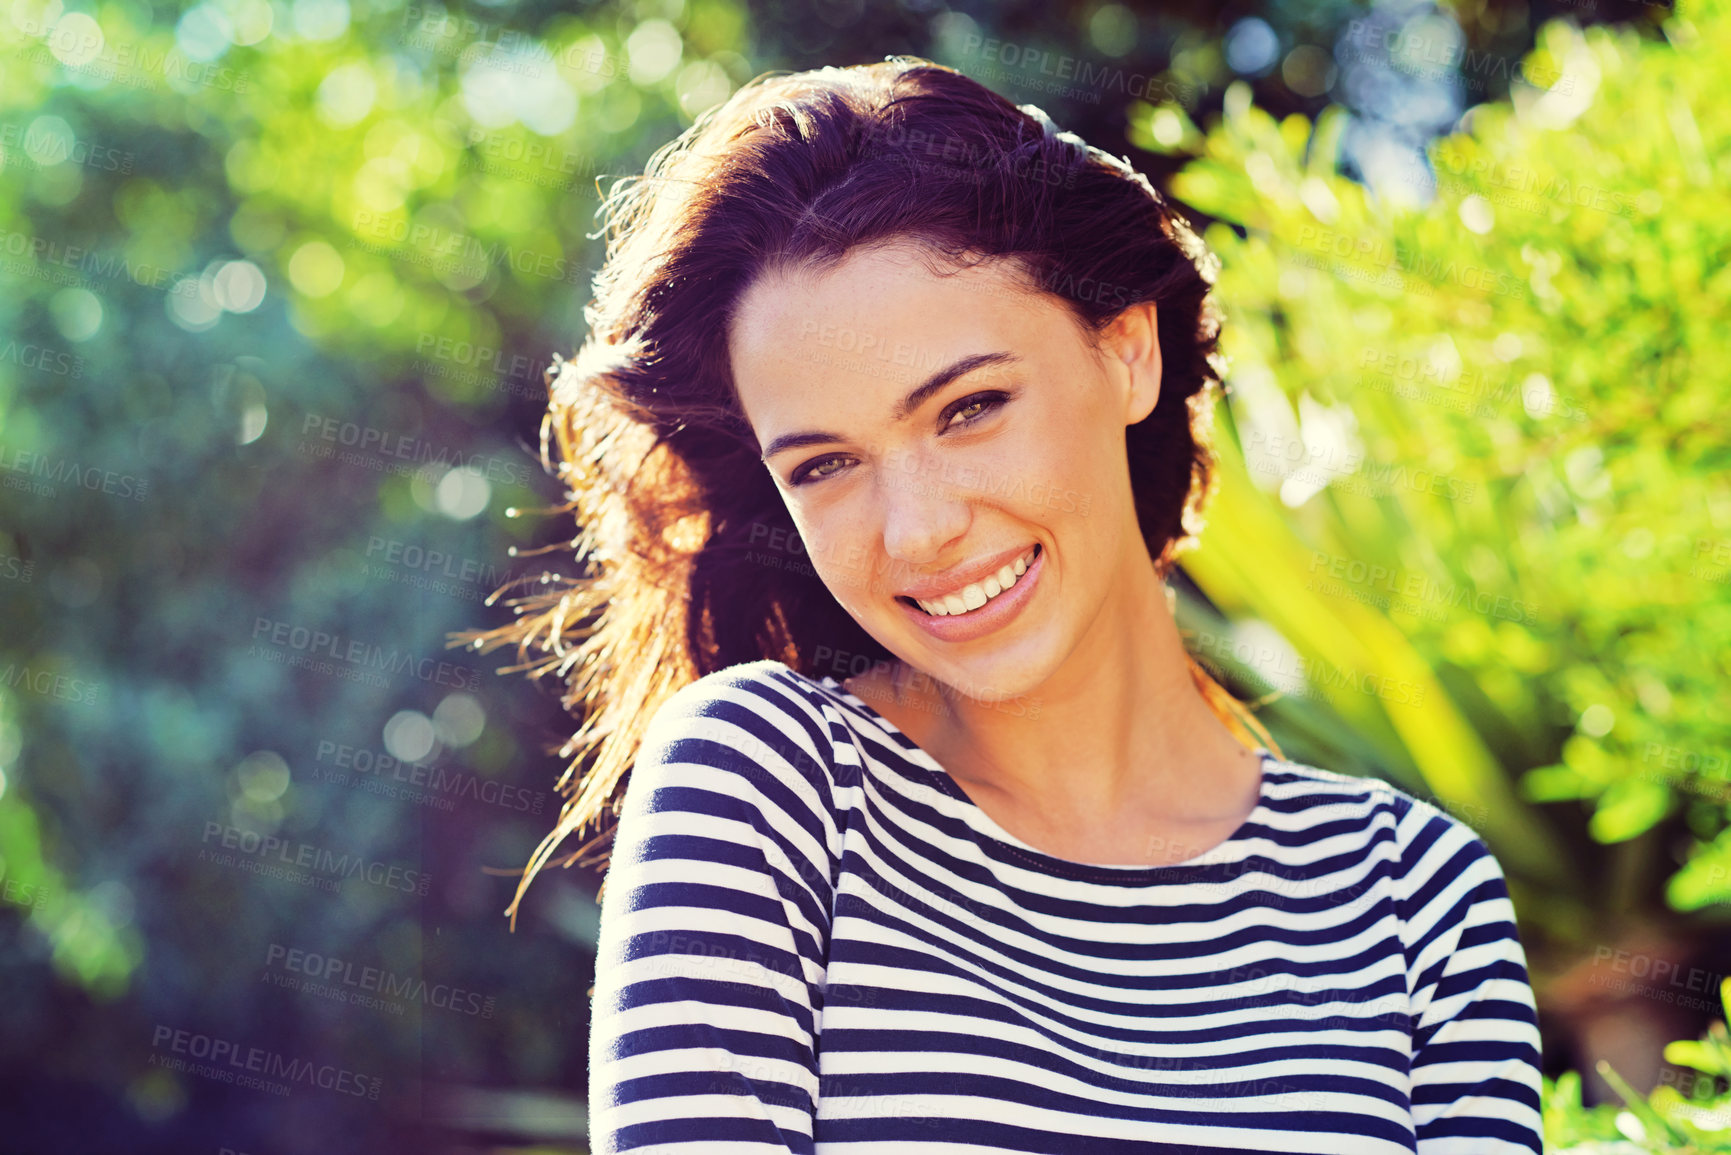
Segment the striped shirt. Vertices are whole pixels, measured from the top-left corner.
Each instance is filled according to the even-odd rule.
[[[1221,845],[1169,867],[1088,865],[1048,856],[1004,831],[911,739],[833,679],[812,680],[773,660],[721,669],[680,690],[654,715],[628,783],[603,897],[590,1041],[590,1114],[594,1152],[1186,1152],[1473,1155],[1541,1151],[1539,1036],[1526,962],[1501,868],[1468,826],[1390,785],[1262,755],[1261,799],[1241,827]]]

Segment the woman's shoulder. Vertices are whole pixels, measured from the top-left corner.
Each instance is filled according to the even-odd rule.
[[[1269,783],[1265,804],[1278,814],[1303,815],[1308,823],[1319,824],[1354,814],[1376,827],[1388,830],[1404,854],[1422,850],[1435,842],[1484,844],[1473,827],[1455,814],[1382,778],[1342,773],[1291,759],[1274,757],[1268,770]],[[1475,808],[1465,805],[1463,812],[1472,813]]]
[[[645,730],[637,765],[697,762],[756,776],[766,772],[778,778],[799,780],[809,787],[834,788],[837,766],[834,728],[837,716],[821,684],[799,674],[779,660],[766,659],[734,665],[710,672],[681,687],[660,705]]]
[[[730,665],[701,676],[670,695],[657,711],[654,722],[661,725],[702,717],[725,716],[730,705],[776,721],[823,720],[827,695],[822,684],[796,672],[778,659],[764,659]]]
[[[1278,814],[1294,816],[1314,834],[1322,827],[1339,821],[1361,831],[1368,840],[1386,840],[1392,845],[1399,873],[1416,887],[1422,880],[1459,871],[1478,860],[1487,860],[1481,868],[1500,875],[1500,868],[1477,830],[1455,813],[1381,778],[1345,774],[1297,761],[1276,759],[1269,772],[1271,778],[1266,805]],[[1481,812],[1470,804],[1457,807],[1468,816]]]
[[[1524,968],[1514,906],[1502,865],[1480,833],[1454,812],[1381,779],[1345,775],[1290,762],[1281,767],[1295,780],[1371,816],[1363,824],[1365,858],[1379,861],[1375,871],[1389,876],[1403,954],[1415,985],[1426,975],[1433,986],[1459,948],[1469,946],[1510,958]],[[1478,804],[1455,804],[1454,808],[1472,817],[1486,813]]]

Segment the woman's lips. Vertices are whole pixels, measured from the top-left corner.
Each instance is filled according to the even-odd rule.
[[[944,597],[928,599],[916,598],[912,599],[925,611],[935,616],[959,615],[979,609],[993,599],[1012,589],[1035,559],[1040,548],[1037,543],[1016,559],[1005,564],[992,574]]]
[[[954,642],[971,640],[1002,628],[1015,618],[1031,599],[1044,570],[1045,552],[1037,543],[1031,550],[1032,559],[1010,587],[991,597],[977,608],[947,615],[932,615],[910,601],[898,596],[897,603],[912,620],[930,635],[940,640]]]

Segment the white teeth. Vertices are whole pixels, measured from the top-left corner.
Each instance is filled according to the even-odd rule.
[[[916,600],[920,607],[933,616],[950,616],[978,609],[991,599],[1013,587],[1021,575],[1025,573],[1035,552],[1031,549],[1029,554],[1003,567],[992,575],[940,600]]]

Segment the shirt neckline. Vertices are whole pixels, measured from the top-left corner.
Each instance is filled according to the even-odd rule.
[[[1263,824],[1268,815],[1269,765],[1278,761],[1268,749],[1258,747],[1259,781],[1257,801],[1251,812],[1227,838],[1199,854],[1178,862],[1160,865],[1096,864],[1061,858],[1035,848],[1004,829],[970,798],[938,760],[868,703],[841,685],[833,676],[824,675],[819,682],[876,721],[902,749],[903,754],[933,772],[937,788],[968,807],[975,830],[1010,847],[1041,870],[1079,881],[1131,884],[1168,880],[1172,872],[1215,864],[1229,848],[1249,838],[1252,828]]]

